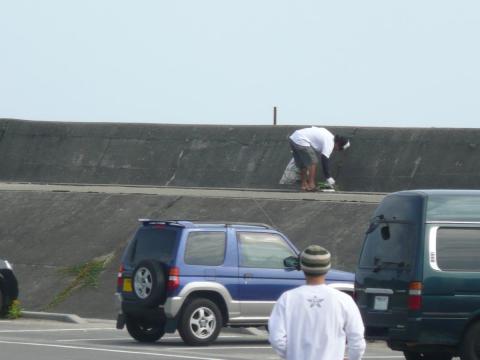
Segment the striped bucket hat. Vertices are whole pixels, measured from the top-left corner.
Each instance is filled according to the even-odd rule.
[[[331,256],[328,250],[318,245],[310,245],[301,253],[300,258],[300,265],[302,269],[306,275],[323,275],[327,273],[331,266]]]

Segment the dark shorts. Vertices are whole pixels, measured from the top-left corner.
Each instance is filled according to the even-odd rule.
[[[318,158],[314,149],[310,146],[301,146],[290,140],[290,145],[296,166],[300,169],[306,168],[311,165],[318,163]]]

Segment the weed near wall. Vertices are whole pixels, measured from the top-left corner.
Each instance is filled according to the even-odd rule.
[[[95,288],[98,287],[98,280],[99,276],[113,258],[114,254],[113,253],[93,259],[85,263],[64,268],[60,270],[64,275],[73,277],[73,279],[67,287],[55,296],[53,300],[47,305],[45,306],[43,310],[48,310],[53,308],[67,299],[75,291],[87,287],[91,287]]]

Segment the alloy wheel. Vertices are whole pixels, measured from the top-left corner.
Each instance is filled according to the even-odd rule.
[[[214,312],[210,308],[206,307],[200,307],[192,313],[189,323],[192,332],[196,337],[200,339],[204,339],[210,337],[214,332],[216,328],[216,318]]]
[[[141,299],[145,299],[151,294],[153,286],[153,281],[151,272],[145,267],[141,267],[136,271],[134,279],[134,287],[136,295]]]

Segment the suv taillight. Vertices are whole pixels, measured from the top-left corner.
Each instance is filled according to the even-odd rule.
[[[180,280],[179,278],[180,272],[178,267],[171,267],[169,271],[169,277],[167,283],[167,291],[171,291],[176,289],[178,288],[180,284]]]
[[[117,277],[117,290],[120,291],[122,290],[123,284],[123,275],[124,267],[122,263],[121,265],[118,272]]]
[[[409,286],[408,307],[409,310],[419,310],[421,309],[422,301],[422,290],[423,286],[421,282],[411,282]]]

